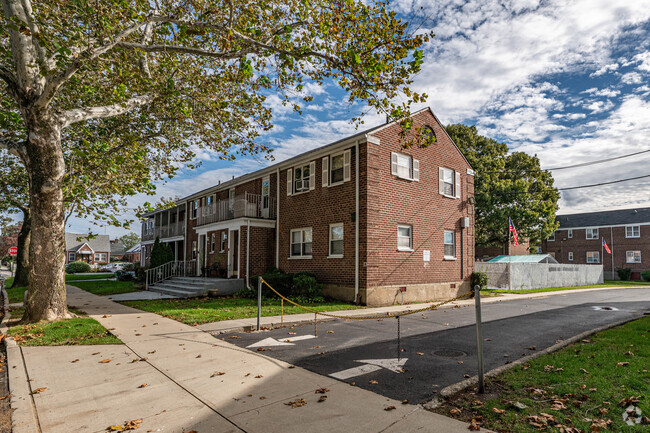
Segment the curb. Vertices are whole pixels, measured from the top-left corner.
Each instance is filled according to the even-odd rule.
[[[10,394],[12,433],[40,433],[41,431],[37,418],[32,396],[30,390],[29,381],[20,346],[12,338],[8,336],[8,330],[7,323],[10,318],[10,314],[8,310],[9,300],[7,293],[3,285],[2,292],[4,317],[0,324],[0,333],[7,336],[3,341],[6,349],[7,357],[7,369]]]
[[[602,331],[608,330],[639,319],[646,315],[643,315],[638,317],[628,318],[597,328],[583,332],[575,336],[569,338],[540,351],[515,360],[508,364],[494,368],[483,375],[486,377],[494,377],[504,372],[513,368],[524,364],[531,360],[547,354],[552,353]],[[463,390],[478,383],[478,376],[472,376],[472,377],[444,388],[439,391],[439,396],[422,405],[424,409],[433,409],[439,406],[443,401],[448,399]]]

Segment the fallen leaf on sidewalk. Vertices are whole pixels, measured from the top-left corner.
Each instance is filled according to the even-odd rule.
[[[136,332],[135,336],[140,336],[143,334],[137,333]]]
[[[111,315],[103,315],[102,318],[106,318],[111,317]]]
[[[328,330],[327,333],[334,333],[334,331],[330,330]]]
[[[330,391],[329,390],[328,388],[321,388],[314,391],[316,392],[314,393],[319,394],[324,394]]]
[[[380,383],[376,380],[371,380],[370,379],[369,384],[377,384]]]
[[[529,349],[527,350],[536,350],[536,346],[531,346],[527,348]]]
[[[425,354],[421,352],[417,352],[417,355],[422,356]]]
[[[464,374],[463,378],[464,377],[465,378],[469,378],[472,377],[468,374]]]
[[[409,401],[405,399],[405,400],[402,401],[402,404],[408,404]]]
[[[33,390],[31,394],[38,394],[48,389],[45,387],[41,387],[43,388],[38,388],[34,390]]]
[[[321,347],[319,346],[313,346],[313,349],[317,349]]]
[[[449,410],[450,414],[457,416],[461,415],[462,412],[460,408],[453,408]]]
[[[148,384],[144,383],[139,386],[137,387],[140,388],[145,388],[147,385]]]
[[[79,359],[74,359],[76,360],[71,361],[71,363],[75,363],[79,361]]]
[[[384,410],[387,411],[395,410],[397,408],[394,406],[387,406],[389,407],[385,407]]]
[[[0,397],[0,400],[4,400],[8,398],[8,396],[9,398],[11,394],[8,394],[2,397]]]
[[[266,399],[266,396],[263,396],[259,397],[260,400],[262,400]]]
[[[203,356],[200,354],[196,356],[196,358],[200,358]]]
[[[258,347],[257,351],[261,351],[259,352],[263,351],[267,350],[261,347]]]
[[[101,353],[99,352],[94,352],[96,353],[92,353],[92,355],[97,355]]]
[[[101,363],[108,363],[112,361],[109,359],[105,359],[98,362]]]
[[[234,335],[232,336],[231,336],[228,338],[235,339],[241,339],[241,337]]]
[[[317,402],[324,402],[327,398],[329,396],[325,395],[322,395]]]
[[[295,408],[303,406],[307,404],[305,400],[302,397],[301,399],[297,399],[284,404],[293,407],[291,408]]]
[[[294,332],[289,332],[288,335],[296,335],[296,333]]]
[[[471,431],[480,431],[481,429],[481,425],[482,417],[478,416],[474,418],[473,417],[468,428]]]
[[[258,375],[254,377],[257,378],[260,379],[258,378],[263,378],[263,375]]]
[[[288,366],[289,369],[292,369],[296,367],[293,365]]]
[[[155,350],[148,352],[148,354],[152,354],[156,353],[156,350]]]

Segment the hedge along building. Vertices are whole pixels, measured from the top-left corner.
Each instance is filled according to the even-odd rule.
[[[325,286],[324,294],[340,299],[372,305],[392,304],[395,300],[422,301],[451,297],[469,290],[469,279],[474,263],[473,170],[429,108],[413,114],[414,126],[423,126],[426,133],[435,134],[436,142],[427,148],[403,149],[400,143],[400,126],[393,122],[374,128],[190,195],[178,201],[173,209],[150,213],[143,222],[142,263],[146,266],[155,236],[173,245],[177,259],[191,263],[194,274],[248,279],[275,267],[287,272],[312,272]]]

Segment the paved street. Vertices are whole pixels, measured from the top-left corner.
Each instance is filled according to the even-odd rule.
[[[401,319],[401,351],[398,358],[397,319],[334,321],[319,323],[317,337],[313,337],[314,325],[302,325],[258,333],[242,333],[218,336],[230,342],[253,351],[263,350],[264,354],[296,365],[323,375],[336,378],[393,399],[417,403],[432,400],[436,391],[465,379],[466,375],[475,375],[477,370],[475,322],[475,308],[466,306],[415,314]],[[646,288],[613,290],[581,292],[483,305],[483,329],[485,364],[487,371],[553,345],[559,341],[605,325],[640,316],[650,311],[650,290]]]

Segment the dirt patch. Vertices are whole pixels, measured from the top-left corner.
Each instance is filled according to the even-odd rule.
[[[498,398],[509,388],[505,383],[497,380],[485,380],[485,392],[479,395],[477,386],[471,386],[443,400],[439,406],[430,411],[441,414],[462,421],[469,423],[479,414],[470,408],[482,406],[487,400]]]

